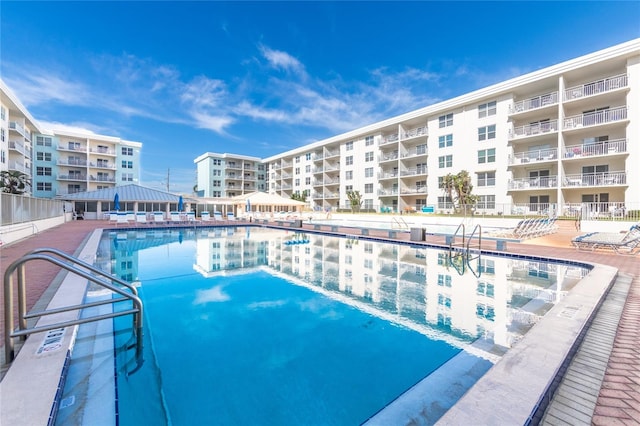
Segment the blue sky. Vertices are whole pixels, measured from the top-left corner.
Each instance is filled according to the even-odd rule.
[[[37,120],[142,142],[142,184],[164,190],[170,168],[170,191],[189,192],[195,183],[194,159],[204,152],[226,152],[266,157],[447,99],[554,64],[640,37],[640,2],[549,2],[216,2],[117,2],[16,2],[3,0],[0,4],[0,75]]]

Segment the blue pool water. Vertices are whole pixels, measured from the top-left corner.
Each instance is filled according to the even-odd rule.
[[[447,252],[421,247],[268,229],[264,228],[232,228],[109,232],[103,236],[98,263],[118,276],[137,284],[145,306],[144,367],[134,372],[129,317],[115,320],[117,415],[119,425],[158,424],[307,424],[348,425],[364,423],[418,382],[440,370],[428,395],[419,397],[433,408],[424,416],[434,422],[542,316],[587,272],[581,268],[565,264],[484,256],[466,262],[447,258]],[[442,373],[458,354],[473,360],[473,375],[458,372],[443,382]]]

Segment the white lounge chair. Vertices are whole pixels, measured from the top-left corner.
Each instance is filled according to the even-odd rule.
[[[227,220],[231,221],[235,221],[236,220],[235,216],[233,212],[229,212],[228,214],[227,212]]]
[[[186,215],[187,222],[195,222],[196,220],[195,212],[187,212]]]
[[[218,211],[214,211],[214,220],[217,221],[223,221],[222,213]]]
[[[128,216],[126,212],[119,212],[118,211],[117,216],[116,226],[120,224],[128,225],[129,223],[127,216]]]
[[[163,223],[165,222],[163,213],[161,212],[154,212],[153,215],[153,221],[156,223]]]
[[[211,220],[212,220],[209,212],[207,211],[203,211],[201,214],[201,219],[203,222],[207,222]]]
[[[136,224],[147,224],[146,212],[137,212],[136,215]]]
[[[170,219],[171,223],[181,223],[182,221],[181,217],[179,212],[171,212],[170,215]]]

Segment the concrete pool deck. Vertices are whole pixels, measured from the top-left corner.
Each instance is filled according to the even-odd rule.
[[[570,242],[571,238],[579,234],[573,227],[573,222],[565,222],[555,234],[528,240],[520,243],[510,242],[505,252],[610,265],[619,270],[619,276],[627,280],[629,288],[619,322],[613,325],[617,331],[608,344],[602,339],[596,339],[600,345],[611,345],[601,383],[592,380],[587,384],[590,388],[598,390],[590,423],[598,425],[611,424],[639,424],[640,414],[640,343],[637,336],[640,331],[640,258],[636,256],[624,256],[608,253],[579,252],[572,248]],[[0,248],[0,270],[3,275],[9,265],[30,250],[42,247],[53,247],[73,255],[91,232],[97,228],[109,227],[107,223],[100,221],[73,221],[45,231],[31,237]],[[37,305],[39,300],[46,299],[48,294],[53,292],[60,281],[57,267],[36,260],[37,267],[27,268],[27,303],[29,310]],[[570,417],[564,420],[565,424],[585,424],[585,420]],[[577,392],[568,405],[584,407]],[[562,418],[547,417],[544,421],[549,424],[562,424]],[[443,237],[429,237],[426,241],[443,245]],[[409,240],[408,233],[398,233],[398,239]],[[339,233],[355,232],[348,228],[339,228]],[[303,229],[313,230],[313,225],[304,224]],[[0,329],[4,343],[4,323]],[[4,365],[4,347],[1,352]]]

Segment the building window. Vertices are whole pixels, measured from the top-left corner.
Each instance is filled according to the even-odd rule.
[[[6,118],[6,111],[4,107],[0,107],[0,119],[4,121]]]
[[[36,170],[36,174],[39,176],[52,176],[52,168],[50,167],[37,167]]]
[[[448,113],[450,114],[443,115],[439,117],[439,128],[441,128],[453,126],[453,113]]]
[[[448,196],[439,196],[438,199],[438,208],[443,209],[449,209],[453,208],[453,204],[452,199]]]
[[[439,148],[451,147],[453,143],[453,137],[452,133],[447,135],[439,136],[438,144]]]
[[[311,179],[310,177],[306,177],[305,179],[305,183],[306,185],[310,185],[311,183]]]
[[[371,199],[365,199],[364,202],[364,208],[369,210],[373,209],[373,200]]]
[[[345,187],[345,191],[348,192],[353,191],[353,185],[346,185]]]
[[[345,175],[345,179],[348,180],[352,180],[353,178],[353,171],[346,171]]]
[[[52,183],[50,182],[37,182],[36,187],[37,190],[40,191],[52,191]]]
[[[452,167],[452,155],[448,155],[444,156],[440,156],[438,159],[439,164],[439,168],[448,168]]]
[[[132,169],[133,167],[133,162],[131,161],[122,160],[122,168],[128,169]],[[108,167],[108,162],[105,163],[107,164],[103,163],[103,167]]]
[[[1,142],[5,142],[5,130],[4,128],[0,128],[0,140]]]
[[[52,155],[51,153],[41,152],[37,152],[36,155],[37,160],[40,161],[52,161]]]
[[[212,186],[215,187],[221,187],[221,181],[219,180],[213,180],[212,182]]]
[[[311,165],[307,165],[305,168],[305,173],[310,173],[311,171]]]
[[[365,168],[365,177],[373,177],[374,175],[374,168],[372,167],[368,167],[370,168]]]
[[[353,141],[352,141],[345,143],[345,149],[346,151],[350,151],[353,150]]]
[[[477,183],[478,187],[493,186],[495,186],[495,171],[491,171],[493,172],[482,172],[478,173],[477,178]]]
[[[365,146],[370,146],[374,144],[374,137],[372,136],[367,136],[365,139]]]
[[[298,167],[296,168],[295,169],[295,174],[298,175],[300,174],[300,168]]]
[[[36,145],[39,146],[44,146],[51,147],[52,145],[52,138],[48,137],[38,136],[36,138]]]
[[[126,182],[129,181],[133,181],[133,174],[131,173],[123,173],[122,176],[122,181]]]
[[[496,109],[497,111],[496,105],[497,105],[496,101],[492,101],[478,106],[478,118],[484,118],[484,117],[496,115]]]
[[[370,162],[374,160],[374,152],[366,152],[365,155],[365,162]]]
[[[221,170],[213,170],[212,173],[213,176],[221,176]]]
[[[122,147],[121,150],[122,155],[129,156],[133,156],[133,148],[129,147]]]
[[[427,153],[427,144],[421,144],[416,146],[416,154],[419,155],[423,155]]]
[[[307,161],[310,161],[312,157],[312,154],[310,153],[306,153],[305,157]]]
[[[353,165],[353,156],[350,155],[345,158],[345,165]]]
[[[296,156],[295,159],[295,163],[300,163],[300,156]]]
[[[368,194],[373,193],[373,184],[371,183],[367,183],[369,184],[365,184],[365,190],[364,192]]]
[[[300,179],[295,179],[294,184],[296,187],[300,186]]]
[[[478,153],[478,163],[480,164],[487,163],[491,163],[495,162],[495,148],[490,148],[492,149],[483,150],[479,150]]]
[[[489,139],[495,139],[496,133],[496,126],[494,125],[489,125],[491,126],[486,126],[478,128],[478,140],[481,141]]]
[[[480,195],[478,199],[478,201],[476,205],[476,208],[481,209],[495,209],[495,195]]]

